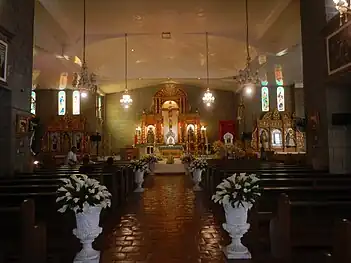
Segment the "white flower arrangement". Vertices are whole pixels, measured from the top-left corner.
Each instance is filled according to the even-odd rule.
[[[139,160],[146,162],[147,163],[159,163],[157,162],[162,161],[162,157],[158,156],[157,156],[154,154],[149,154],[142,156],[143,157]]]
[[[212,200],[216,203],[227,205],[231,204],[232,207],[239,207],[239,205],[244,206],[242,202],[248,202],[246,203],[254,204],[261,194],[259,184],[259,178],[255,174],[251,174],[247,175],[246,173],[240,173],[239,175],[235,174],[223,180],[216,188],[217,189],[216,193],[212,196]]]
[[[206,170],[208,166],[207,160],[198,158],[191,162],[191,164],[189,166],[189,171],[194,172],[192,171],[199,170]]]
[[[180,159],[183,164],[189,164],[196,159],[195,158],[193,155],[189,154],[186,154],[182,156],[181,157]]]
[[[134,173],[135,172],[138,170],[142,172],[144,172],[148,170],[148,162],[145,162],[147,161],[140,159],[142,160],[133,160],[131,161],[129,166],[133,169]]]
[[[57,193],[57,197],[56,201],[61,207],[57,212],[64,213],[68,209],[72,210],[76,213],[84,212],[88,210],[89,206],[97,206],[102,208],[106,208],[111,206],[111,195],[105,186],[101,185],[98,181],[94,179],[88,178],[88,176],[83,174],[75,174],[77,175],[72,175],[68,178],[60,179],[63,183],[62,186],[58,188]]]

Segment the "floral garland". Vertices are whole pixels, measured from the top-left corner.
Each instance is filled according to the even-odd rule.
[[[196,170],[206,170],[208,166],[207,160],[203,159],[197,158],[199,159],[195,159],[189,166],[189,171],[192,172]]]
[[[225,179],[216,187],[217,189],[216,193],[212,196],[212,200],[216,203],[226,205],[231,204],[232,207],[239,207],[239,205],[244,206],[242,202],[247,202],[251,204],[254,204],[261,194],[259,184],[259,178],[254,174],[247,175],[246,173],[240,173],[240,175],[235,174]]]
[[[83,174],[78,174],[76,175],[72,175],[68,178],[60,179],[64,183],[57,189],[57,197],[56,202],[62,207],[57,211],[63,213],[68,209],[72,210],[76,213],[81,213],[87,211],[90,206],[95,206],[99,207],[106,208],[111,206],[111,195],[105,186],[101,185],[98,181],[94,179],[88,178],[88,176]]]

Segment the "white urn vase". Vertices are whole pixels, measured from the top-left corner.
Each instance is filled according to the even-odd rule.
[[[138,170],[136,170],[135,173],[135,183],[137,184],[137,188],[133,191],[136,192],[144,192],[144,188],[142,188],[142,185],[144,181],[144,171]]]
[[[73,233],[80,241],[82,245],[82,250],[75,255],[74,263],[87,263],[85,262],[94,263],[99,263],[100,259],[100,252],[93,249],[92,244],[96,237],[100,235],[103,229],[99,225],[100,215],[101,211],[101,207],[93,206],[89,206],[87,210],[80,213],[76,213],[76,229],[73,229]]]
[[[248,249],[242,244],[241,239],[245,233],[249,230],[250,226],[247,222],[248,212],[252,205],[246,202],[242,202],[239,206],[236,203],[234,208],[230,203],[223,205],[225,212],[226,223],[223,223],[222,226],[224,230],[228,232],[232,240],[230,244],[223,249],[225,256],[229,259],[251,259],[251,254]]]
[[[200,184],[201,180],[202,170],[200,169],[195,169],[193,172],[193,180],[194,184],[193,189],[195,191],[202,191],[202,189],[199,184]]]
[[[153,175],[154,175],[155,167],[155,163],[154,162],[150,162],[149,165],[150,174]]]

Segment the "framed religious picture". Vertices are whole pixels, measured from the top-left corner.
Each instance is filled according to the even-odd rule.
[[[0,41],[0,81],[5,82],[6,84],[7,80],[7,60],[8,48],[8,44],[5,42],[1,40]]]
[[[24,133],[28,132],[29,128],[28,118],[25,116],[17,115],[17,119],[16,130],[17,133]]]

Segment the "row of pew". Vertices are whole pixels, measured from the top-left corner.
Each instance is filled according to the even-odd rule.
[[[60,179],[79,173],[79,166],[71,167],[67,166],[63,166],[52,169],[40,170],[33,173],[23,174],[19,174],[14,177],[8,178],[0,178],[0,214],[1,212],[0,224],[4,229],[0,238],[1,245],[0,250],[0,263],[15,262],[35,262],[39,263],[50,262],[56,263],[63,262],[72,262],[75,254],[79,249],[80,245],[78,239],[73,236],[72,229],[75,228],[75,217],[72,211],[64,214],[57,213],[56,196],[56,192],[61,183]],[[89,176],[98,180],[108,188],[112,195],[112,208],[102,212],[102,217],[101,221],[104,226],[108,227],[108,219],[107,215],[111,213],[118,213],[125,203],[129,195],[134,189],[134,174],[125,162],[118,162],[114,166],[106,168],[104,164],[94,164]],[[99,241],[98,239],[95,246],[99,246]]]
[[[332,175],[324,171],[315,171],[308,167],[285,164],[229,161],[209,161],[209,167],[203,176],[202,183],[205,190],[210,197],[214,193],[217,185],[224,179],[235,173],[254,173],[260,177],[262,190],[262,196],[250,213],[251,231],[247,238],[247,242],[253,247],[254,252],[260,253],[264,249],[269,249],[272,258],[281,260],[281,262],[308,262],[313,261],[317,263],[334,262],[342,263],[351,262],[350,251],[351,235],[346,231],[336,231],[341,228],[348,229],[351,216],[351,175]],[[349,248],[341,251],[334,248],[340,239],[348,240]],[[345,261],[340,261],[340,258],[345,258]]]

